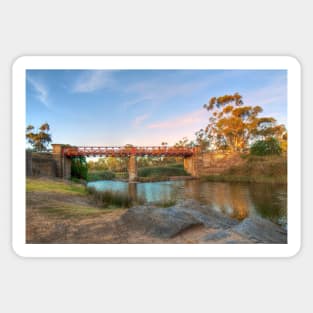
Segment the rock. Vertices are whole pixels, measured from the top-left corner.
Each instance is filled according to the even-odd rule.
[[[208,234],[202,239],[205,241],[218,240],[226,238],[226,237],[230,236],[230,232],[228,231],[219,231],[217,232]]]
[[[232,230],[237,233],[243,236],[252,241],[262,243],[271,243],[275,244],[279,243],[282,244],[287,243],[287,232],[279,226],[275,224],[270,221],[263,219],[259,217],[254,217],[250,218],[247,218],[239,224],[233,227]]]
[[[198,203],[194,201],[184,201],[172,207],[166,208],[158,208],[150,206],[142,206],[131,208],[122,216],[119,222],[130,231],[140,231],[148,235],[163,238],[170,238],[192,226],[197,225],[203,225],[210,228],[219,229],[226,229],[238,223],[238,222],[219,214],[202,206],[200,207]]]
[[[130,209],[122,216],[120,221],[126,226],[127,226],[128,230],[141,231],[148,235],[149,235],[161,238],[170,238],[182,231],[192,226],[201,223],[188,212],[182,211],[174,207],[170,208],[160,208],[140,207],[136,207]]]
[[[202,225],[216,231],[203,237],[201,241],[209,243],[220,240],[227,243],[287,243],[287,232],[277,225],[267,220],[258,217],[248,218],[241,222],[223,215],[211,209],[210,207],[201,205],[194,201],[182,201],[172,207],[166,208],[160,208],[149,205],[135,207],[128,209],[126,213],[121,216],[117,223],[126,232],[139,232],[146,235],[164,239],[173,237],[185,230],[196,225]],[[240,239],[236,239],[239,235]]]

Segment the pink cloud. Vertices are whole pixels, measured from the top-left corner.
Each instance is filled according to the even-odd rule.
[[[147,126],[148,128],[153,129],[160,129],[179,128],[189,126],[194,126],[202,124],[200,123],[204,123],[208,120],[208,116],[206,113],[204,109],[200,109],[184,115],[182,115],[173,119],[154,123]]]

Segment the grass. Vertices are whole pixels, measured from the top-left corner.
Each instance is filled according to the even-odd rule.
[[[53,192],[65,194],[82,195],[86,195],[87,193],[85,186],[72,182],[63,181],[59,180],[43,179],[37,179],[31,178],[33,179],[27,179],[26,184],[26,191],[29,192],[35,191],[38,192]]]
[[[97,203],[105,208],[117,208],[115,207],[124,208],[128,208],[134,205],[135,204],[141,204],[144,202],[142,198],[133,199],[128,193],[117,191],[108,190],[100,191],[93,187],[88,187],[87,190],[89,194],[93,196],[93,198]]]
[[[160,200],[152,203],[158,207],[167,208],[175,205],[178,202],[174,199],[162,199],[164,200]]]
[[[203,180],[212,181],[235,182],[245,182],[268,183],[276,183],[287,184],[287,160],[285,156],[253,156],[249,155],[245,157],[245,163],[238,166],[234,166],[225,172],[221,174],[211,175],[202,177]]]
[[[137,181],[140,182],[151,182],[168,181],[169,179],[169,177],[167,176],[150,176],[148,177],[137,177]]]
[[[61,202],[56,202],[54,203],[49,203],[45,206],[44,207],[40,207],[40,212],[50,215],[53,217],[56,217],[64,219],[77,218],[82,218],[95,216],[99,216],[99,214],[108,213],[113,211],[111,210],[103,210],[98,208],[79,205],[75,204],[75,207],[74,205]]]
[[[279,177],[259,176],[243,176],[233,175],[218,174],[214,175],[210,175],[201,177],[201,180],[219,182],[238,182],[259,183],[273,183],[286,184],[287,182],[287,177],[285,176]]]
[[[111,180],[115,178],[116,176],[117,175],[113,172],[109,171],[91,171],[93,172],[88,172],[87,179],[87,181],[91,181],[106,180]]]
[[[181,176],[188,176],[190,175],[186,172],[181,164],[174,164],[174,165],[162,167],[161,166],[157,167],[147,167],[139,168],[138,171],[138,176],[141,177],[160,177]]]
[[[82,218],[91,217],[96,217],[113,211],[109,208],[105,210],[102,208],[92,204],[88,195],[88,191],[84,185],[55,179],[37,178],[28,178],[26,182],[27,200],[27,206],[32,208],[32,212],[38,212],[47,215],[48,217],[60,219]]]

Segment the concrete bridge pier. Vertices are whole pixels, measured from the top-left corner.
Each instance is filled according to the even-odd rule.
[[[56,176],[60,178],[66,179],[70,179],[71,177],[71,158],[65,156],[63,152],[64,146],[65,145],[59,144],[52,144],[53,152],[52,150],[53,159],[55,160],[56,164]]]
[[[137,172],[137,168],[136,155],[130,155],[128,165],[129,182],[131,182],[136,181],[138,176]]]

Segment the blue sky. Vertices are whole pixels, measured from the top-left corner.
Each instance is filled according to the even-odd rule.
[[[209,116],[203,106],[212,96],[220,96],[237,92],[241,94],[246,105],[261,105],[265,111],[261,115],[275,117],[279,123],[287,124],[287,72],[283,70],[115,70],[27,70],[26,81],[26,125],[33,124],[36,128],[46,121],[50,124],[53,142],[76,145],[123,145],[127,144],[142,145],[159,145],[164,141],[171,145],[186,136],[190,140],[194,139],[194,133],[207,125]]]

